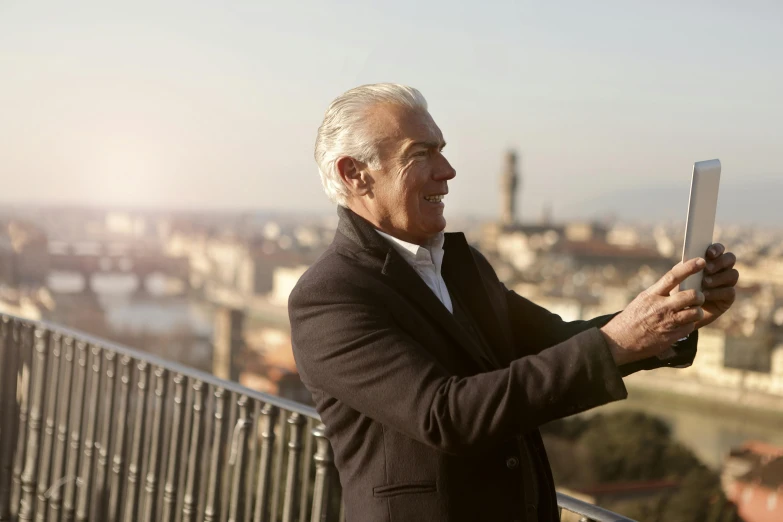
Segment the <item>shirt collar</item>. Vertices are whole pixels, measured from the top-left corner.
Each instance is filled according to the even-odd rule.
[[[402,240],[376,229],[379,234],[391,243],[392,247],[400,253],[406,261],[412,264],[425,264],[429,265],[434,264],[439,272],[440,270],[444,253],[443,247],[445,240],[444,232],[440,232],[423,245],[419,245]]]

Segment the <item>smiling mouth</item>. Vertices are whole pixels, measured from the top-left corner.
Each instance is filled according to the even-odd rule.
[[[440,203],[443,199],[445,195],[442,194],[440,195],[425,196],[425,198],[423,198],[429,202],[436,203]]]

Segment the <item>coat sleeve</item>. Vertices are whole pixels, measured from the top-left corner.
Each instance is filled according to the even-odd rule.
[[[592,328],[600,328],[609,322],[616,314],[605,315],[589,320],[565,321],[559,316],[533,303],[510,290],[506,289],[506,299],[509,311],[509,317],[513,332],[515,346],[520,353],[537,353],[546,348]],[[641,370],[650,370],[662,367],[686,367],[691,365],[695,358],[699,331],[695,331],[687,338],[673,345],[674,355],[665,359],[651,357],[618,367],[623,377]]]
[[[558,315],[553,313],[508,289],[498,279],[488,260],[477,249],[471,249],[475,260],[484,274],[491,278],[491,284],[500,286],[505,296],[508,312],[508,320],[512,330],[513,344],[518,357],[539,353],[549,347],[560,343],[587,330],[600,328],[609,322],[617,313],[600,316],[589,320],[565,321]],[[619,366],[619,371],[623,377],[641,370],[650,370],[663,367],[672,367],[681,368],[690,366],[695,359],[698,341],[698,331],[695,331],[687,338],[673,345],[673,355],[664,359],[652,357]]]
[[[535,354],[514,360],[508,368],[466,377],[451,375],[410,335],[395,325],[393,318],[371,291],[347,280],[310,281],[305,276],[290,295],[289,306],[294,354],[303,383],[315,394],[324,397],[326,407],[334,399],[375,420],[431,447],[454,454],[486,448],[555,419],[583,411],[627,396],[621,376],[599,331],[592,327]]]

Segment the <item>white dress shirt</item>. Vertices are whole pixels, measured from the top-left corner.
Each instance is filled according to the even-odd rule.
[[[442,263],[445,252],[443,248],[444,242],[444,233],[441,232],[426,244],[422,246],[401,240],[383,232],[375,230],[395,248],[416,272],[449,311],[453,313],[452,301],[441,272]]]

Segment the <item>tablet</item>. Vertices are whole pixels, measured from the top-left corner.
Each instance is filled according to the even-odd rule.
[[[695,162],[693,169],[688,210],[686,221],[685,235],[682,260],[686,261],[698,257],[705,257],[707,250],[712,243],[718,196],[721,170],[721,165],[718,159]],[[680,286],[680,290],[696,289],[701,291],[703,272],[701,271],[684,280]]]

